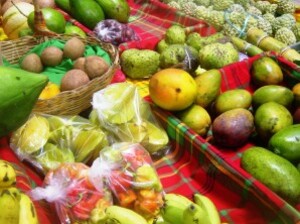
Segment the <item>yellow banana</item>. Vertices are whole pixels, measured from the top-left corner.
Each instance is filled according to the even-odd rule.
[[[30,198],[30,197],[23,193],[20,194],[20,199],[19,203],[20,207],[19,216],[19,224],[39,224],[37,214],[33,203]]]
[[[0,188],[5,188],[10,187],[14,185],[15,185],[16,181],[16,173],[13,167],[7,162],[3,160],[0,160]]]
[[[122,224],[148,224],[148,222],[140,215],[132,210],[119,206],[113,205],[106,208],[105,211],[106,216],[104,220],[100,220],[99,224],[111,224],[115,223]]]
[[[195,203],[192,202],[185,210],[183,213],[183,219],[185,224],[212,224],[209,219],[208,215],[205,210],[203,210],[200,206]]]
[[[220,224],[221,222],[219,214],[217,209],[214,203],[207,197],[198,193],[194,194],[194,199],[195,203],[201,207],[207,213],[211,224]]]
[[[180,224],[184,223],[183,217],[183,213],[188,206],[192,203],[192,201],[182,195],[177,194],[173,193],[169,193],[164,195],[164,204],[162,207],[161,211],[161,215],[165,221],[174,224]]]
[[[1,189],[0,192],[0,206],[1,210],[0,215],[0,223],[3,224],[19,224],[19,215],[20,205],[19,207],[20,192],[17,188],[13,187],[9,187],[11,188]]]

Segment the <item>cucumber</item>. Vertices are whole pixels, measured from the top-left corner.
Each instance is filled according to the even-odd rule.
[[[290,162],[284,158],[274,153],[269,150],[262,147],[258,147],[252,146],[242,153],[241,162],[241,167],[249,173],[256,179],[268,187],[273,191],[286,200],[293,203],[297,203],[300,202],[300,173],[294,165]]]
[[[268,148],[278,155],[283,157],[292,162],[300,162],[300,124],[293,124],[295,125],[288,126],[282,129],[273,135],[270,139],[268,144]]]
[[[130,16],[130,8],[126,0],[96,0],[96,2],[100,5],[103,10],[106,17],[106,18],[118,20],[116,21],[123,23],[127,23]]]
[[[0,66],[0,137],[6,136],[6,135],[15,130],[25,123],[31,112],[40,94],[48,82],[48,77],[44,75],[35,73],[28,72],[24,70],[2,66]]]
[[[89,29],[93,30],[97,23],[105,19],[105,16],[103,10],[99,4],[96,1],[92,0],[70,0],[70,3],[71,15],[78,21],[89,28]]]

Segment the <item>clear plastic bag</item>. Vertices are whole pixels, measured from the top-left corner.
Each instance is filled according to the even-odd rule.
[[[68,162],[80,162],[87,163],[98,157],[100,150],[109,144],[106,133],[98,126],[92,124],[89,120],[79,116],[60,116],[40,114],[32,114],[25,124],[13,133],[10,140],[10,146],[16,153],[21,160],[25,160],[33,165],[38,170],[45,174],[50,170],[57,168],[61,163]]]
[[[45,177],[42,187],[38,187],[30,191],[30,195],[33,200],[45,200],[50,203],[53,203],[57,212],[59,219],[62,224],[81,223],[96,223],[105,217],[105,208],[113,204],[112,195],[109,189],[105,187],[105,185],[98,183],[98,188],[96,188],[91,180],[89,173],[90,169],[89,167],[82,163],[64,163],[54,170],[49,171]],[[101,184],[101,190],[99,187]]]
[[[93,123],[97,123],[115,137],[115,142],[126,142],[139,143],[144,146],[151,155],[162,155],[169,147],[169,140],[168,135],[154,115],[148,102],[141,98],[137,88],[134,84],[128,83],[117,83],[108,86],[98,92],[94,93],[92,102],[93,110],[89,116]]]
[[[112,191],[116,199],[116,204],[133,210],[140,214],[147,219],[153,218],[159,213],[159,209],[163,206],[163,188],[149,153],[140,143],[116,143],[107,147],[106,147],[100,152],[100,156],[93,163],[91,167],[91,176],[94,181],[95,186],[102,182],[97,180],[103,180]],[[99,189],[103,188],[100,184]]]

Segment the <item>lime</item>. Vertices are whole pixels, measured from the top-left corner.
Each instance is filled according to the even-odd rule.
[[[46,23],[47,28],[52,31],[58,33],[64,33],[65,31],[66,21],[62,13],[52,8],[43,8],[42,11],[43,16]],[[28,17],[27,22],[29,26],[33,31],[34,29],[34,12],[31,12]]]

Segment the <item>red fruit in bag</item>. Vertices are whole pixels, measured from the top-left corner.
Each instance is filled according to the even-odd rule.
[[[117,192],[122,192],[126,191],[131,188],[133,178],[131,174],[127,172],[119,170],[112,170],[110,176],[110,186],[113,191],[119,193]]]
[[[145,164],[151,164],[152,162],[152,160],[148,152],[143,148],[139,147],[137,144],[135,148],[132,147],[131,149],[127,151],[122,153],[122,155],[125,161],[130,164],[130,169],[131,167],[134,171],[135,170],[139,167]]]

